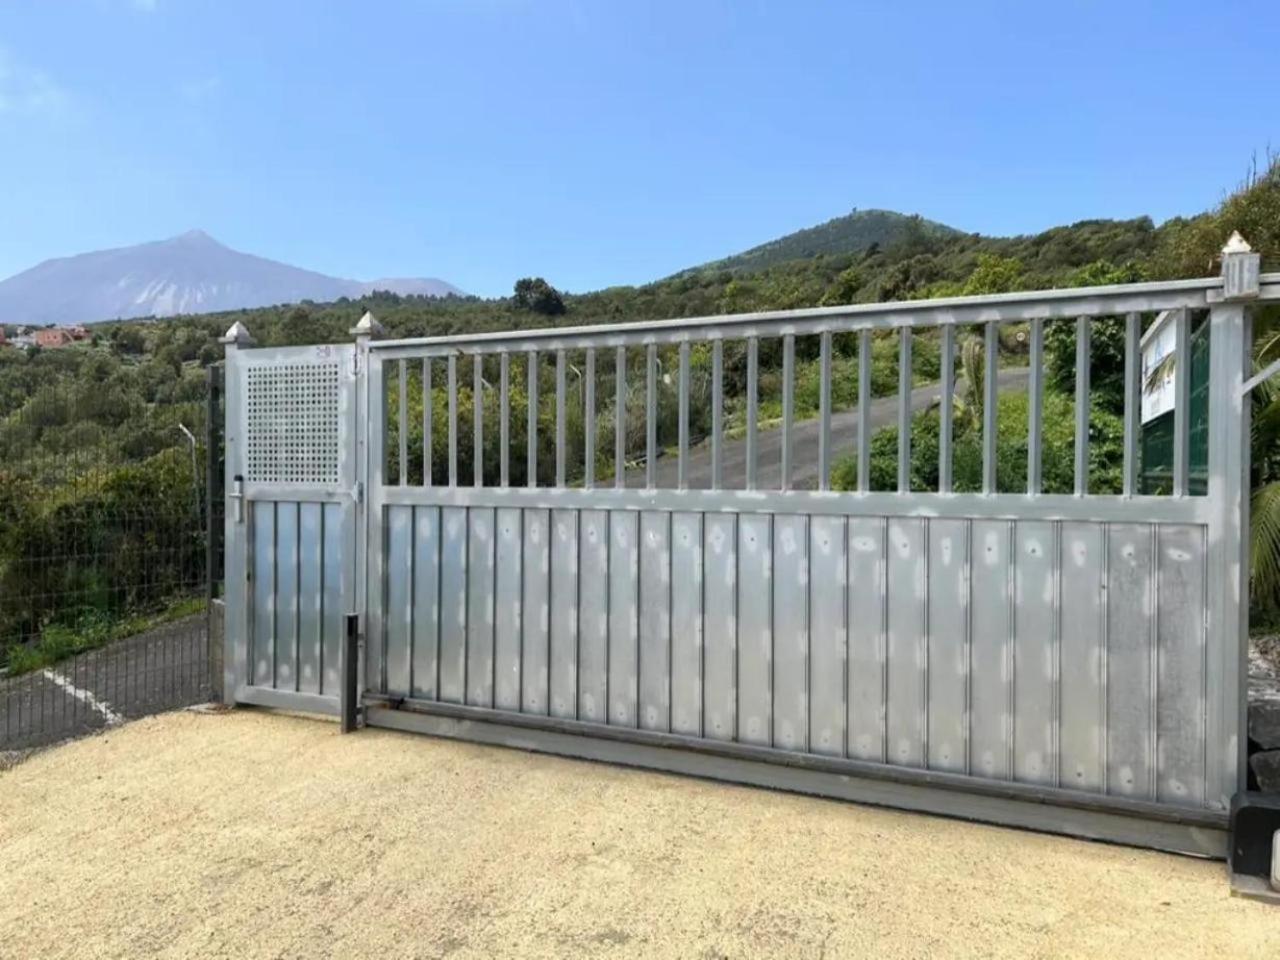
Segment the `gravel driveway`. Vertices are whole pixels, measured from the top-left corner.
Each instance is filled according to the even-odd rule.
[[[0,775],[0,957],[297,957],[1051,957],[1280,957],[1280,910],[1230,897],[1223,864],[385,731],[341,737],[330,722],[241,710],[219,714],[175,713],[141,720],[34,756]]]

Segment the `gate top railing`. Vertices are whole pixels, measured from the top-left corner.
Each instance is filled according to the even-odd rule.
[[[1091,501],[1090,516],[1098,514],[1100,500],[1152,496],[1168,502],[1168,519],[1203,520],[1205,513],[1189,483],[1193,410],[1189,376],[1174,377],[1172,466],[1168,490],[1142,491],[1139,473],[1143,380],[1140,340],[1144,326],[1171,320],[1174,329],[1173,368],[1189,371],[1193,328],[1216,306],[1248,300],[1280,299],[1280,274],[1259,275],[1258,256],[1241,243],[1225,249],[1221,277],[614,324],[377,341],[372,326],[357,330],[375,379],[369,391],[373,483],[389,477],[392,485],[459,488],[579,488],[584,491],[636,488],[643,470],[643,490],[797,491],[796,338],[817,338],[816,477],[807,477],[820,492],[830,490],[833,459],[832,423],[838,391],[856,411],[856,493],[872,497],[872,353],[897,332],[897,494],[934,493],[967,499],[953,484],[957,331],[978,331],[962,349],[980,353],[981,391],[968,404],[981,412],[981,498],[1014,493],[997,485],[1001,326],[1025,323],[1027,413],[1025,489],[1016,494],[1037,499],[1040,510],[1056,505],[1063,516],[1077,514],[1080,497]],[[1075,324],[1073,482],[1070,492],[1044,490],[1045,330],[1058,321]],[[1090,419],[1094,330],[1105,321],[1108,340],[1123,339],[1123,464],[1118,489],[1091,489]],[[912,420],[920,405],[913,373],[913,345],[935,327],[939,358],[937,482],[932,491],[912,487]],[[780,388],[780,467],[776,484],[763,483],[761,467],[761,384],[766,379]],[[726,375],[735,377],[744,452],[733,477],[726,465]],[[690,475],[691,409],[710,445],[710,472],[702,484]],[[542,424],[538,394],[546,355],[554,356],[554,424]],[[459,476],[460,407],[471,405],[470,484]],[[856,359],[856,398],[832,379],[836,337],[844,360]],[[513,404],[525,406],[523,473],[511,457]],[[597,418],[598,371],[613,380],[612,417]],[[661,459],[660,424],[668,426],[674,412],[674,458]],[[611,464],[597,455],[597,443],[613,432],[612,482],[599,483]],[[447,436],[444,463],[433,463],[436,422],[443,418]],[[472,357],[471,387],[459,383],[458,358]],[[581,406],[568,407],[568,375],[576,379]],[[444,366],[443,409],[436,410],[437,366]],[[704,380],[696,397],[691,396],[692,362]],[[627,377],[643,383],[643,400],[633,400]],[[1195,429],[1203,439],[1209,414],[1200,410]],[[410,422],[410,409],[421,406],[421,424]],[[920,503],[921,510],[946,509],[936,502]],[[496,452],[492,443],[494,419],[499,437]],[[513,372],[511,357],[524,361]]]

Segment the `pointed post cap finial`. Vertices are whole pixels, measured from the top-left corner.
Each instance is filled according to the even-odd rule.
[[[354,327],[349,330],[349,334],[359,337],[366,337],[377,338],[383,335],[384,329],[382,325],[370,311],[366,311]]]
[[[1252,248],[1244,239],[1238,231],[1233,231],[1222,250],[1223,255],[1248,253],[1252,253]]]
[[[239,321],[235,321],[223,336],[218,341],[229,346],[245,347],[249,346],[253,343],[253,339],[247,328]]]
[[[1233,231],[1222,251],[1222,273],[1223,279],[1222,298],[1227,301],[1239,301],[1257,298],[1260,294],[1260,254],[1255,252],[1237,231]]]

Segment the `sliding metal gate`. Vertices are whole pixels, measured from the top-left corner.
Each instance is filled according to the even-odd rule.
[[[1244,302],[1280,298],[1280,275],[1258,278],[1256,255],[1233,253],[1216,279],[403,341],[379,341],[376,321],[366,315],[351,346],[245,350],[243,329],[228,334],[228,687],[241,702],[333,711],[342,614],[361,614],[366,723],[1212,855],[1223,855],[1227,807],[1244,778],[1248,321]],[[1145,319],[1173,310],[1179,368],[1186,370],[1192,323],[1210,324],[1209,494],[1188,491],[1189,403],[1178,395],[1172,489],[1164,496],[1138,495],[1139,336]],[[1124,337],[1124,457],[1118,493],[1090,490],[1090,336],[1100,323]],[[1076,333],[1074,490],[1044,492],[1045,326],[1069,322]],[[998,343],[1003,324],[1024,324],[1028,347],[1025,488],[1000,490],[997,456]],[[954,490],[954,352],[967,330],[982,338],[988,372],[980,398],[981,483],[974,493]],[[942,372],[936,489],[912,485],[913,344],[937,335]],[[897,490],[872,490],[873,352],[888,337],[898,358]],[[802,424],[795,415],[797,341],[816,340],[818,417]],[[837,412],[840,364],[856,355],[857,412]],[[781,389],[780,425],[769,432],[758,400],[764,376]],[[856,491],[831,491],[832,464],[847,452],[858,466]],[[709,418],[709,437],[695,445],[690,422]],[[816,473],[798,462],[812,448]]]

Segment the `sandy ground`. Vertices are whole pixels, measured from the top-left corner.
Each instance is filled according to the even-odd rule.
[[[1230,897],[1222,864],[388,732],[366,731],[346,738],[322,721],[239,710],[223,714],[169,713],[35,755],[0,775],[0,957],[486,957],[491,956],[826,957],[1280,957],[1280,909]]]

